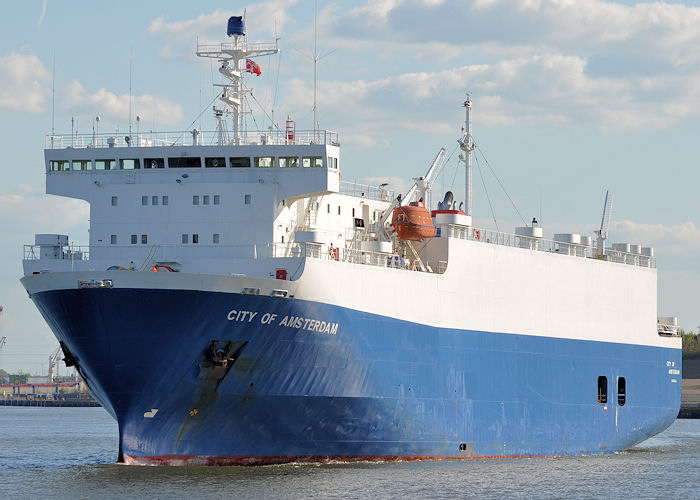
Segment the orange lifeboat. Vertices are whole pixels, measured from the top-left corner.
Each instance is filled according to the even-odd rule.
[[[391,225],[400,240],[420,241],[426,238],[431,238],[436,236],[437,230],[432,220],[430,212],[426,208],[423,202],[420,201],[416,202],[411,202],[409,205],[396,207],[393,212]]]

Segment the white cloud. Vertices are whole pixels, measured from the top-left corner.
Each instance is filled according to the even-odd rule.
[[[612,222],[610,232],[615,241],[635,243],[640,241],[645,245],[663,249],[662,253],[666,255],[696,255],[700,249],[700,229],[692,221],[688,221],[669,226],[661,224],[649,224],[626,220]]]
[[[279,33],[290,20],[288,9],[298,2],[295,0],[267,0],[269,1],[252,3],[246,7],[242,6],[233,11],[216,10],[209,14],[202,14],[193,19],[187,19],[183,21],[166,21],[165,15],[156,17],[146,29],[146,33],[156,36],[167,36],[169,46],[174,42],[181,42],[192,43],[196,37],[211,37],[218,43],[225,39],[228,19],[232,16],[246,14],[246,26],[253,28],[255,36]],[[174,54],[180,53],[169,48],[167,53]]]
[[[120,119],[129,119],[129,94],[118,95],[103,88],[92,94],[88,93],[78,81],[73,81],[67,86],[62,104],[64,109],[77,110],[82,112]],[[183,121],[183,110],[182,106],[174,103],[165,97],[147,94],[131,97],[132,118],[139,115],[150,121],[166,125],[173,125]]]
[[[0,108],[35,113],[44,112],[46,101],[50,98],[51,92],[50,87],[43,86],[51,81],[51,73],[41,62],[38,57],[32,54],[17,53],[13,51],[8,55],[0,57]]]
[[[3,228],[7,235],[23,235],[27,234],[27,227],[33,233],[55,233],[65,232],[70,230],[87,228],[87,223],[89,216],[89,204],[81,200],[42,195],[43,189],[27,185],[21,185],[18,190],[23,194],[16,194],[0,195],[0,211],[3,215]],[[27,244],[33,243],[33,240],[23,242]]]

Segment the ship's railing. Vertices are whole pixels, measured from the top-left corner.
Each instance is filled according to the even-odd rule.
[[[595,247],[530,237],[500,232],[492,230],[453,225],[441,225],[441,237],[447,237],[477,241],[484,243],[523,248],[535,251],[548,252],[620,263],[642,267],[656,268],[656,258],[649,256],[624,252],[610,248],[605,248],[601,255]]]
[[[192,131],[150,132],[141,132],[129,135],[113,133],[84,134],[47,135],[45,139],[45,149],[81,148],[140,147],[181,146],[202,145],[308,145],[312,144],[323,145],[339,145],[338,133],[326,130],[297,130],[293,132],[282,130],[270,131],[248,131],[239,133],[239,142],[234,141],[233,134],[229,133],[223,136],[218,131],[199,131],[195,135]]]
[[[23,256],[24,260],[32,260],[47,259],[77,261],[84,261],[89,260],[90,246],[69,245],[64,247],[44,247],[46,254],[42,256],[42,245],[23,245]]]
[[[340,194],[345,195],[364,198],[372,200],[385,201],[391,201],[394,197],[394,191],[382,186],[376,186],[354,182],[340,181]]]
[[[225,43],[201,44],[197,43],[197,55],[204,56],[209,56],[209,55],[218,57],[220,53],[239,52],[270,52],[275,53],[278,49],[278,44],[275,42],[258,42],[254,43],[240,42],[223,42]]]

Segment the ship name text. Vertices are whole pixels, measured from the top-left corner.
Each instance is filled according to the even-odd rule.
[[[227,320],[243,323],[251,323],[258,322],[263,325],[273,325],[281,327],[285,327],[325,334],[336,335],[338,330],[338,323],[303,317],[302,316],[286,315],[280,318],[279,314],[267,312],[261,315],[258,311],[238,310],[230,310],[227,315]]]

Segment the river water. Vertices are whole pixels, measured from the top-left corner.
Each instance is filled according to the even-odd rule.
[[[0,498],[285,498],[567,498],[633,498],[700,499],[700,420],[677,420],[669,429],[626,452],[608,455],[521,459],[501,459],[462,461],[437,461],[394,463],[315,464],[218,468],[196,467],[144,467],[116,465],[117,426],[102,408],[28,408],[0,407]]]

